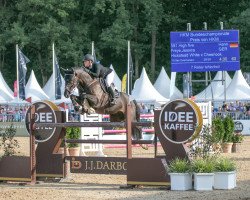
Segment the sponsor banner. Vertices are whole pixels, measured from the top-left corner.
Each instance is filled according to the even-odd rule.
[[[180,99],[172,101],[171,101],[166,104],[163,108],[160,113],[159,120],[159,126],[162,133],[164,137],[168,140],[173,143],[179,144],[184,143],[191,140],[197,136],[200,132],[202,128],[203,122],[202,114],[199,108],[193,101],[186,99]]]
[[[70,171],[73,173],[81,173],[100,174],[126,174],[127,172],[127,158],[115,157],[89,157],[83,156],[85,157],[70,157]]]
[[[12,124],[13,126],[16,130],[16,136],[29,136],[29,132],[28,134],[26,127],[25,122],[0,122],[0,129],[4,129],[9,128]]]
[[[28,132],[29,132],[30,126],[31,109],[33,105],[35,108],[35,123],[57,123],[57,119],[56,116],[55,111],[59,111],[59,109],[54,103],[44,100],[46,101],[41,101],[33,103],[28,110],[25,117],[26,127]],[[53,135],[55,132],[57,128],[56,127],[52,127],[47,126],[43,127],[36,127],[34,131],[35,139],[38,142],[45,142],[49,140]]]

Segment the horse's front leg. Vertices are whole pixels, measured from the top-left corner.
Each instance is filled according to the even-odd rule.
[[[87,100],[88,100],[89,104],[93,107],[97,106],[99,102],[99,99],[94,95],[88,94],[86,94],[84,95]]]
[[[70,98],[74,107],[74,109],[77,113],[78,112],[81,110],[81,105],[79,103],[79,97],[74,95],[70,95]]]

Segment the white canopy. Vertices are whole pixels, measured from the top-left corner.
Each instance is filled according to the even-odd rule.
[[[114,81],[113,81],[118,91],[121,91],[121,81],[119,77],[115,71],[111,63],[110,67],[114,72],[115,76],[114,74]]]
[[[222,80],[222,71],[218,71],[215,76],[213,80],[203,91],[198,94],[197,94],[195,99],[196,101],[200,101],[217,100],[220,95],[224,92],[224,87],[225,87],[222,81],[218,81],[221,80]],[[227,72],[225,72],[226,86],[226,87],[231,83],[231,79]]]
[[[55,100],[55,77],[53,72],[52,74],[47,82],[43,88],[43,90],[45,93],[50,99],[51,100]],[[67,99],[64,96],[65,85],[65,81],[62,75],[61,76],[62,83],[61,88],[61,92],[62,96],[61,99]]]
[[[33,69],[30,75],[29,79],[25,87],[25,97],[26,99],[30,97],[31,97],[32,101],[32,102],[40,100],[48,100],[49,98],[42,89],[37,81],[37,80],[33,71]]]
[[[154,103],[156,102],[162,104],[163,104],[170,100],[166,98],[161,95],[154,87],[150,81],[146,73],[145,68],[143,68],[139,79],[137,79],[134,85],[134,88],[131,95],[133,99],[135,99],[139,102],[150,103]]]
[[[4,79],[1,72],[0,73],[0,103],[7,103],[12,100],[14,99],[13,93],[12,91],[7,84]]]
[[[250,100],[250,87],[247,83],[241,71],[242,70],[237,70],[235,73],[233,78],[231,82],[226,89],[226,101],[244,100]],[[224,99],[224,92],[222,92],[218,97],[216,100],[220,100],[223,101]]]
[[[10,105],[17,105],[30,104],[30,103],[25,100],[19,99],[16,97],[14,99],[7,103]]]
[[[155,89],[163,96],[168,99],[174,99],[183,98],[183,95],[180,91],[175,85],[174,87],[174,91],[172,96],[170,98],[170,86],[171,82],[163,66],[161,70],[161,71],[157,79],[154,84]]]

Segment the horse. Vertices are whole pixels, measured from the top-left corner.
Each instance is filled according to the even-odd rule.
[[[126,117],[126,108],[129,103],[131,106],[131,113],[132,121],[140,122],[140,108],[136,101],[137,100],[130,101],[129,96],[125,93],[117,91],[119,95],[116,99],[116,105],[110,105],[109,94],[105,90],[105,88],[102,83],[103,83],[103,79],[99,78],[92,77],[82,66],[77,68],[72,68],[69,70],[65,70],[65,89],[64,96],[67,98],[71,98],[72,102],[75,107],[75,110],[79,111],[81,115],[85,113],[91,114],[90,113],[94,112],[98,114],[110,114],[110,122],[120,122],[125,121]],[[141,127],[132,127],[132,135],[133,139],[142,139],[142,132]],[[75,88],[77,88],[79,92],[79,96],[72,95],[72,93]],[[145,149],[147,149],[147,145],[140,145]]]

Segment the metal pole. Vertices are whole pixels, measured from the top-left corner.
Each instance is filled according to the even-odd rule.
[[[128,41],[128,57],[127,64],[128,62],[127,67],[127,90],[126,92],[129,96],[130,94],[130,90],[129,92],[130,86],[130,68],[129,70],[130,66],[130,58],[129,60],[130,54],[130,41]]]
[[[191,94],[190,96],[191,92],[190,90],[192,86],[192,72],[188,72],[187,75],[188,79],[187,77],[188,81],[188,98],[190,98]],[[187,31],[191,31],[191,23],[187,23]]]
[[[224,100],[226,103],[226,71],[223,71],[222,74],[222,84],[224,84]],[[224,29],[224,25],[223,22],[220,22],[220,29],[223,30]]]
[[[19,74],[18,67],[19,61],[19,57],[18,44],[16,44],[16,68],[17,82],[17,99],[19,103]]]
[[[208,85],[208,73],[206,70],[205,75],[205,84],[207,88]],[[204,30],[207,30],[207,22],[203,22],[204,28]],[[206,94],[207,94],[206,90],[205,89],[205,101],[207,96]]]
[[[91,46],[91,54],[94,55],[94,41],[92,41]]]
[[[56,80],[55,65],[55,55],[54,42],[52,44],[52,60],[53,64],[52,62],[53,71],[52,75],[53,75],[52,79],[54,84],[54,99],[56,99]]]

